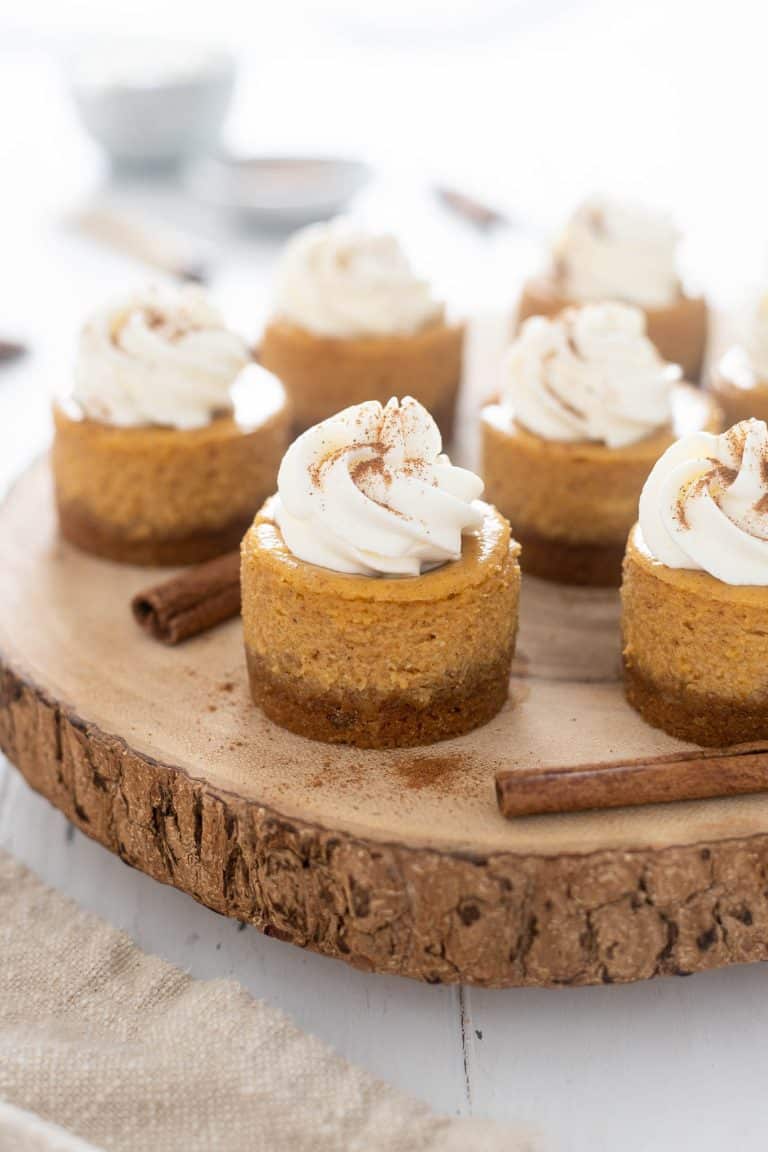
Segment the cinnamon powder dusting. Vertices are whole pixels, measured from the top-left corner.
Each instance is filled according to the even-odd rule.
[[[151,330],[156,330],[163,327],[166,322],[166,318],[159,310],[152,308],[144,308],[144,314],[147,327]]]
[[[372,474],[379,470],[381,475],[385,474],[384,462],[382,458],[386,446],[379,442],[374,442],[354,445],[344,445],[328,452],[318,460],[307,464],[307,473],[314,487],[321,487],[323,473],[327,468],[341,459],[353,449],[363,447],[370,448],[375,455],[369,460],[359,462],[351,471],[351,475],[355,480],[358,469],[363,469],[360,473],[361,479],[367,474]],[[357,419],[358,423],[360,419],[358,415]]]
[[[397,761],[396,772],[406,787],[412,790],[417,791],[427,788],[450,793],[452,780],[458,772],[467,768],[467,760],[462,755],[446,755],[442,756],[418,757]]]
[[[723,462],[716,457],[707,457],[710,467],[709,471],[699,476],[680,491],[673,510],[674,517],[680,527],[689,530],[690,524],[686,515],[686,504],[689,499],[708,493],[717,506],[722,508],[721,501],[726,492],[738,479],[739,469]],[[723,435],[727,441],[732,456],[743,462],[747,436],[746,422],[742,422],[726,431]],[[768,491],[758,498],[752,506],[751,512],[758,516],[768,516]],[[768,487],[768,454],[764,453],[760,463],[760,470],[763,483]],[[758,532],[752,531],[748,523],[740,523],[740,527],[751,535],[763,538]]]
[[[366,487],[367,482],[380,480],[386,488],[390,487],[393,479],[392,472],[386,467],[385,456],[390,446],[384,437],[371,442],[365,441],[359,444],[345,445],[330,451],[319,460],[307,464],[307,473],[314,488],[321,488],[324,471],[352,451],[363,447],[370,450],[371,456],[357,462],[350,468],[349,473],[353,482],[370,500],[394,515],[402,519],[409,519],[406,515],[377,498]],[[420,476],[424,469],[424,463],[416,459],[406,459],[399,468],[402,473],[410,477]],[[364,427],[365,421],[362,414],[358,414],[354,420],[360,427]]]
[[[368,459],[359,461],[350,471],[351,477],[356,486],[360,486],[370,479],[377,478],[381,479],[385,485],[391,484],[392,477],[386,467],[383,459],[379,454]]]
[[[712,467],[710,471],[699,476],[681,490],[675,503],[673,514],[680,528],[687,530],[691,527],[686,514],[686,504],[688,500],[709,492],[712,499],[718,502],[718,493],[732,485],[738,476],[738,470],[725,464],[714,458],[708,458]]]
[[[685,505],[688,500],[701,495],[707,491],[712,479],[711,475],[705,473],[695,479],[681,491],[677,501],[676,510],[681,528],[689,529],[690,525],[686,515]]]
[[[331,757],[323,757],[321,764],[321,770],[307,779],[307,786],[314,790],[329,788],[340,791],[358,791],[364,786],[366,771],[365,766],[357,762],[348,763],[344,760],[335,760]]]
[[[673,514],[676,521],[681,529],[687,530],[691,527],[686,517],[685,502],[689,490],[685,488],[679,493],[674,505]]]
[[[741,458],[743,455],[746,442],[746,430],[742,424],[736,424],[726,431],[724,435],[734,456]]]
[[[349,450],[345,447],[341,447],[329,452],[316,462],[311,462],[307,467],[308,475],[314,487],[321,487],[323,470],[336,461]]]
[[[175,343],[192,332],[200,330],[200,326],[182,309],[173,317],[167,315],[157,308],[151,305],[146,305],[137,310],[142,317],[148,330],[161,334],[164,339],[171,343]],[[109,334],[111,343],[118,348],[124,330],[133,316],[137,314],[135,309],[117,316],[112,323]]]
[[[738,470],[716,460],[712,460],[711,477],[719,482],[722,487],[728,487],[734,483],[738,475]]]
[[[473,762],[462,754],[449,754],[440,756],[416,755],[409,756],[407,753],[393,763],[394,774],[399,784],[407,790],[417,792],[428,789],[437,794],[447,796],[456,795],[458,783],[467,776]],[[327,756],[322,759],[320,769],[306,780],[307,787],[313,790],[329,789],[333,791],[359,793],[364,790],[367,778],[371,770],[369,764]]]

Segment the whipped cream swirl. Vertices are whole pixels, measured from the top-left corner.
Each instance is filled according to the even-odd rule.
[[[668,567],[701,570],[730,585],[768,585],[768,427],[765,422],[753,419],[741,422],[721,435],[698,433],[682,438],[663,454],[649,475],[641,496],[639,514],[640,529],[645,544],[653,557]]]
[[[454,466],[441,451],[441,436],[432,416],[416,401],[408,396],[399,402],[394,397],[383,407],[377,400],[350,407],[304,432],[289,448],[280,467],[274,515],[288,549],[298,558],[343,574],[413,576],[462,556],[462,533],[477,531],[483,523],[485,506],[478,502],[484,483],[471,472]]]
[[[93,318],[82,330],[72,396],[89,418],[118,426],[165,425],[185,430],[206,425],[214,413],[231,409],[230,390],[233,380],[251,358],[244,342],[226,327],[220,315],[202,290],[191,285],[181,288],[154,288],[116,305]]]
[[[415,332],[442,315],[443,306],[434,299],[428,283],[415,275],[397,240],[392,235],[367,233],[344,218],[329,223],[312,225],[293,236],[287,245],[278,268],[275,305],[278,316],[313,333],[334,337],[353,337]]]
[[[645,307],[662,307],[673,302],[679,294],[680,288],[676,265],[676,248],[679,238],[678,230],[665,215],[653,213],[640,207],[595,198],[584,203],[574,213],[553,248],[555,276],[564,296],[578,302],[615,299]]]
[[[567,310],[557,318],[531,317],[523,326],[521,334],[508,352],[506,382],[502,392],[502,403],[519,424],[544,439],[567,442],[596,441],[614,448],[634,443],[672,421],[672,391],[681,374],[678,368],[663,361],[645,333],[645,318],[640,310],[621,304],[602,304]]]

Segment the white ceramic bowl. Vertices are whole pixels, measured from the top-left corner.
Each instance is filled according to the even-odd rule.
[[[291,227],[336,215],[369,180],[371,171],[363,161],[330,157],[295,156],[212,157],[195,166],[187,173],[186,186],[197,198],[211,206],[264,224]]]
[[[235,62],[227,52],[137,41],[78,58],[72,64],[71,87],[75,103],[85,127],[116,163],[135,166],[172,164],[190,158],[215,145],[231,101],[235,76]]]

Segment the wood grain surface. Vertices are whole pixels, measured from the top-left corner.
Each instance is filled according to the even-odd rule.
[[[30,782],[86,832],[153,877],[179,887],[220,912],[254,923],[265,932],[366,968],[426,979],[490,985],[588,983],[633,979],[764,957],[768,951],[768,919],[763,876],[768,857],[768,798],[755,797],[505,821],[497,809],[493,782],[498,771],[677,754],[686,747],[647,726],[624,702],[618,678],[617,600],[612,593],[565,590],[529,581],[523,601],[520,646],[507,709],[479,732],[429,748],[385,753],[323,747],[272,726],[249,702],[237,620],[175,649],[159,645],[137,628],[125,606],[147,579],[147,572],[91,559],[58,541],[52,514],[47,466],[43,461],[19,482],[0,512],[0,647],[3,669],[0,744]]]

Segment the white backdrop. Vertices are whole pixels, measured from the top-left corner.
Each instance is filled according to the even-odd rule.
[[[66,97],[65,57],[109,35],[154,33],[229,44],[241,59],[242,81],[227,129],[229,141],[245,149],[361,152],[377,167],[377,181],[359,207],[366,216],[396,226],[457,308],[471,310],[508,305],[523,274],[538,260],[537,239],[587,189],[629,194],[671,207],[685,230],[688,269],[719,300],[736,299],[763,273],[768,234],[763,136],[765,31],[760,4],[601,2],[353,3],[269,3],[163,4],[153,0],[1,0],[0,16],[0,336],[18,333],[29,339],[33,353],[20,364],[0,369],[0,484],[6,481],[47,437],[47,394],[70,373],[75,335],[85,311],[144,275],[137,267],[78,238],[65,225],[68,215],[92,196],[119,195],[98,152],[82,134]],[[661,1152],[696,1145],[700,1152],[757,1152],[765,1146],[768,1002],[765,968],[758,967],[633,987],[549,992],[474,992],[366,976],[243,930],[135,873],[72,830],[0,763],[0,842],[36,868],[44,878],[128,930],[139,943],[202,975],[232,974],[351,1058],[449,1112],[490,1114],[532,1133],[536,1147],[569,1152]],[[220,258],[214,287],[235,321],[250,335],[258,332],[267,304],[276,237],[236,233],[161,195],[149,197],[153,213],[179,216],[214,242]],[[478,238],[435,208],[426,189],[441,175],[506,206],[521,225],[493,239]]]

